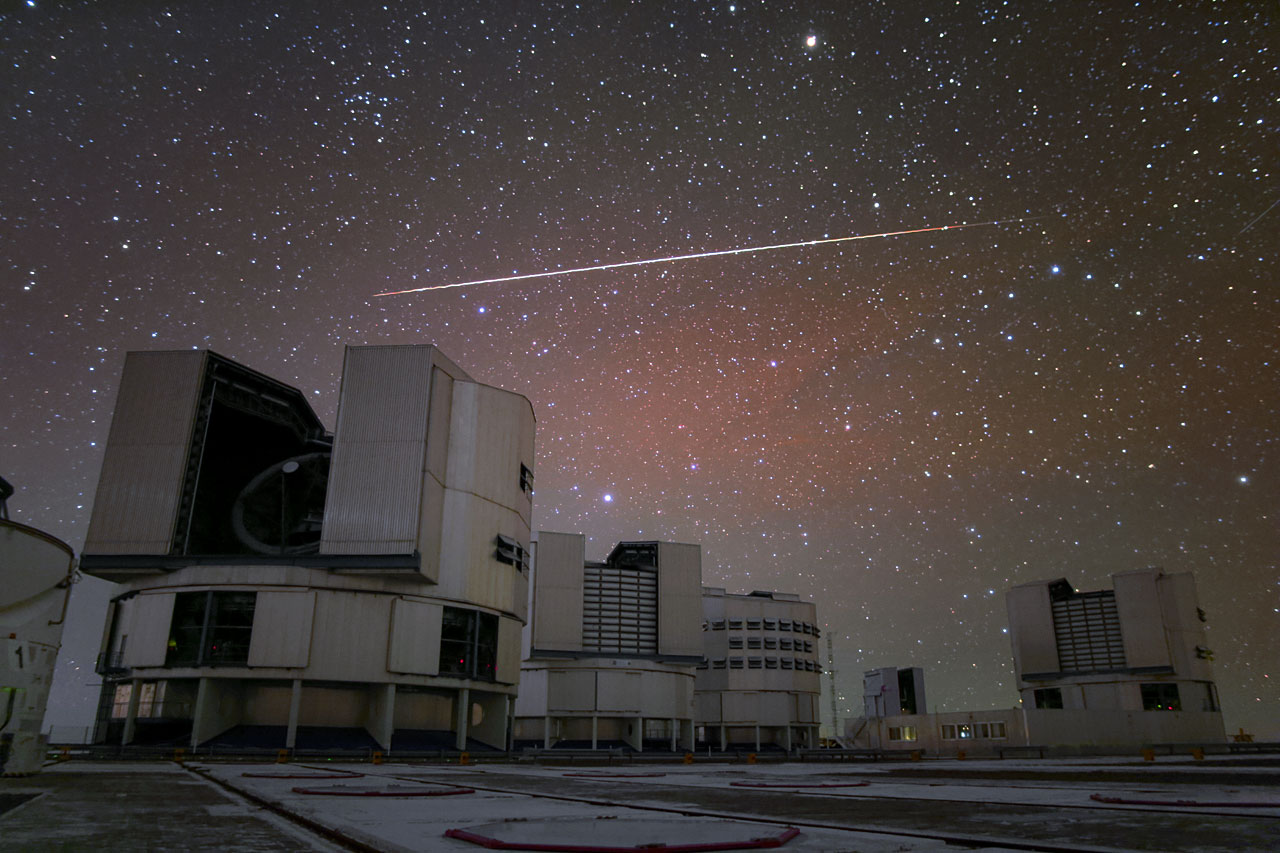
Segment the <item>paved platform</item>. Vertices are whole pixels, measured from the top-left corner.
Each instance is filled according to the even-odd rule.
[[[931,762],[854,768],[798,764],[637,765],[614,769],[491,763],[477,765],[317,762],[286,764],[69,761],[49,766],[38,776],[0,781],[0,849],[19,851],[145,850],[238,851],[319,850],[480,852],[468,835],[551,849],[609,850],[659,845],[683,849],[748,849],[752,840],[773,838],[784,853],[937,853],[956,849],[1078,851],[1138,850],[1231,853],[1280,850],[1280,768],[1265,760],[1240,764],[1110,761]],[[1096,794],[1169,802],[1168,806],[1132,808],[1091,799]],[[447,796],[416,796],[424,791],[457,791]]]
[[[69,762],[52,766],[32,777],[0,779],[0,801],[24,796],[25,801],[0,814],[0,849],[7,851],[75,851],[276,851],[297,850],[342,851],[348,848],[332,844],[277,815],[224,792],[219,786],[173,763],[101,763]]]

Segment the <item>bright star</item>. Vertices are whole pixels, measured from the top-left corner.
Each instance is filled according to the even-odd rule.
[[[817,36],[812,34],[807,36],[805,43],[808,48],[812,48],[816,47],[817,43]]]
[[[613,496],[609,493],[605,493],[602,498],[603,501],[610,504],[613,500]]]

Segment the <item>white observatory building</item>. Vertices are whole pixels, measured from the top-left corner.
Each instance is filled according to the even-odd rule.
[[[507,747],[519,671],[521,630],[526,614],[535,418],[527,398],[477,382],[432,346],[371,346],[346,349],[335,431],[328,433],[298,390],[210,351],[130,352],[126,358],[81,564],[82,571],[122,585],[108,616],[98,668],[104,680],[95,737],[98,742],[270,748],[363,748],[399,751]]]

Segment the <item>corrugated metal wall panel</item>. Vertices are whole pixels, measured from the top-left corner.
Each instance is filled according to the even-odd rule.
[[[175,593],[139,594],[130,609],[131,618],[122,658],[123,665],[127,667],[156,667],[165,665]]]
[[[400,599],[396,599],[393,605],[392,627],[387,667],[390,672],[424,675],[437,675],[439,671],[440,641],[443,607],[437,604]]]
[[[700,546],[676,543],[658,543],[659,586],[661,594],[659,618],[659,652],[663,654],[682,655],[700,655],[702,651],[701,554]]]
[[[499,618],[498,645],[498,655],[496,669],[496,681],[505,684],[514,684],[519,681],[520,673],[521,643],[521,624],[511,619]]]
[[[205,351],[129,352],[126,358],[84,549],[87,554],[166,554],[170,552],[177,508],[180,498],[192,427],[207,356]]]
[[[312,630],[315,607],[315,591],[276,591],[260,591],[256,597],[248,666],[305,667],[309,664]]]
[[[417,540],[429,407],[429,391],[433,349],[429,347],[351,347],[346,352],[336,431],[326,502],[321,553],[405,553],[414,549]]]
[[[534,648],[565,651],[582,651],[583,586],[585,556],[585,535],[539,532],[539,540],[535,545],[532,644]]]

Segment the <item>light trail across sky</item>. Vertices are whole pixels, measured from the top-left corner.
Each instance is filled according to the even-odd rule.
[[[379,297],[410,294],[430,291],[513,282],[646,265],[670,263],[688,260],[723,256],[745,254],[863,240],[883,238],[938,231],[943,231],[1033,221],[1038,217],[1024,218],[917,228],[888,232],[819,239],[761,246],[754,246],[603,264],[574,268],[434,285],[408,289],[382,292],[374,295]]]

